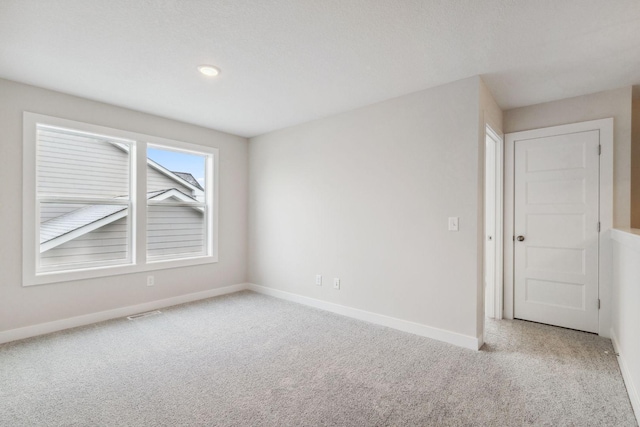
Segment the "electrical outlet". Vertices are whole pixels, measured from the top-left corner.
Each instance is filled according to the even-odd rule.
[[[316,275],[315,280],[315,284],[318,286],[322,286],[322,275]]]
[[[333,283],[333,288],[339,290],[340,288],[340,279],[338,278],[334,278]]]
[[[154,276],[150,275],[148,276],[147,277],[147,286],[154,286]]]

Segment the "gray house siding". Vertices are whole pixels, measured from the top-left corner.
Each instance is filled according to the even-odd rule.
[[[92,138],[43,130],[39,130],[37,171],[38,177],[38,194],[96,197],[115,197],[127,195],[129,190],[129,154],[115,145],[105,141],[99,141]],[[171,188],[175,188],[187,194],[192,194],[192,189],[170,178],[151,167],[147,167],[147,187],[149,192]]]
[[[148,254],[149,258],[160,258],[168,256],[183,256],[204,254],[205,248],[205,226],[203,213],[196,208],[184,207],[154,206],[149,209],[147,232]],[[127,258],[127,217],[121,219],[62,244],[41,254],[41,267],[45,268],[50,266],[113,260],[123,260]]]
[[[60,195],[94,197],[104,197],[108,198],[127,195],[129,190],[129,158],[128,154],[110,143],[92,138],[43,130],[39,130],[37,171],[38,179],[38,186],[37,190],[40,195]]]
[[[37,174],[39,196],[79,196],[99,198],[113,198],[127,196],[129,189],[129,153],[111,143],[92,138],[39,129]],[[204,216],[201,210],[188,207],[164,207],[154,206],[149,208],[148,227],[148,255],[152,257],[198,254],[204,252]],[[127,258],[127,216],[40,253],[40,264],[42,268],[113,260],[123,260]],[[147,187],[149,192],[174,188],[188,195],[195,196],[190,188],[147,165]],[[41,225],[90,205],[41,203],[40,207]]]
[[[171,255],[189,255],[203,254],[205,246],[205,228],[203,212],[197,208],[183,207],[154,206],[149,208],[147,232],[148,252],[148,257],[161,257]]]
[[[181,184],[174,180],[159,172],[148,165],[147,170],[147,191],[149,192],[167,189],[171,188],[175,188],[189,195],[193,195],[191,189],[186,186]]]
[[[122,218],[114,222],[42,253],[40,259],[41,267],[45,267],[112,260],[125,260],[127,256],[127,218]]]

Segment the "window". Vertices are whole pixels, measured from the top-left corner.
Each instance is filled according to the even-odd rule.
[[[147,170],[147,259],[151,261],[181,258],[206,254],[207,248],[206,234],[207,222],[206,161],[206,155],[199,153],[191,153],[164,147],[149,145],[147,151],[149,166]]]
[[[23,261],[24,285],[30,285],[213,262],[217,262],[217,209],[215,185],[217,149],[29,113],[24,113],[24,252]]]
[[[130,150],[135,142],[105,136],[55,127],[43,124],[36,124],[36,190],[39,236],[39,247],[37,251],[36,271],[46,272],[131,263],[131,182],[131,171]]]

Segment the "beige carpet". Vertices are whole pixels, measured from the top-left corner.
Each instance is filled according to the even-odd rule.
[[[163,310],[161,315],[135,320],[116,320],[0,346],[0,426],[12,426],[452,426],[637,426],[610,341],[590,334],[519,321],[489,322],[486,349],[476,352],[249,292],[243,292]]]

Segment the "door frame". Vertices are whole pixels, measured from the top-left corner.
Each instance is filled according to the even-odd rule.
[[[504,299],[503,294],[503,263],[504,259],[503,242],[503,232],[504,226],[503,222],[504,188],[503,178],[504,164],[504,140],[488,123],[485,127],[485,138],[488,137],[495,141],[495,203],[494,208],[495,224],[494,249],[495,255],[494,260],[494,264],[495,275],[493,284],[488,284],[488,286],[493,286],[493,313],[485,313],[485,315],[498,320],[502,319],[504,310],[503,303]],[[487,232],[485,229],[484,238],[486,244]],[[485,204],[487,199],[486,188],[485,182]],[[486,166],[486,151],[485,149],[485,168]]]
[[[613,118],[602,119],[543,128],[505,134],[504,181],[504,235],[503,239],[504,255],[504,318],[509,319],[514,319],[514,242],[515,196],[514,192],[515,182],[515,143],[520,140],[525,140],[595,130],[599,131],[601,149],[600,164],[599,203],[599,215],[601,227],[599,237],[599,266],[598,273],[600,308],[598,313],[599,321],[599,336],[610,337],[611,319],[611,292],[612,260],[610,234],[613,224]]]

